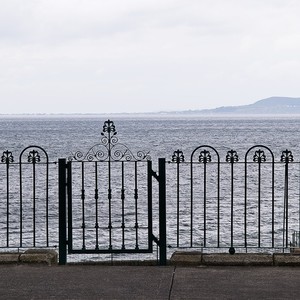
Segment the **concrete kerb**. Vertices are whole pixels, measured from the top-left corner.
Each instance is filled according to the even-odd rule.
[[[58,255],[56,251],[55,250],[43,249],[30,249],[28,250],[27,250],[23,253],[18,252],[10,253],[0,253],[0,264],[45,264],[50,266],[52,265],[56,265],[58,262]]]
[[[220,253],[212,254],[197,252],[196,251],[190,252],[176,251],[178,252],[174,252],[170,260],[170,265],[181,266],[300,266],[300,254],[298,253],[285,254],[279,253],[270,254],[260,253],[258,254],[240,253],[232,255],[228,253]]]
[[[300,266],[300,253],[298,252],[286,254],[282,253],[267,254],[263,253],[255,254],[243,253],[239,253],[232,255],[228,253],[213,253],[215,254],[204,253],[197,251],[175,251],[168,263],[168,265],[188,267],[189,266],[193,267],[200,266]],[[49,266],[58,264],[58,254],[55,250],[43,249],[30,249],[22,253],[18,252],[12,253],[0,253],[0,264],[44,264]],[[81,264],[117,265],[140,266],[153,266],[158,263],[154,261],[132,261],[128,262],[124,261],[114,261],[114,263],[108,262],[97,263],[91,262]]]
[[[296,254],[292,253],[293,254],[275,254],[273,255],[274,259],[274,265],[277,266],[300,266],[300,254]]]
[[[21,253],[0,253],[0,264],[15,264],[20,262],[20,257]]]

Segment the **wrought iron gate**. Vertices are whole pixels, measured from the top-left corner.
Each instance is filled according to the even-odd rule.
[[[116,128],[113,122],[109,120],[104,123],[100,142],[89,149],[85,154],[79,151],[70,157],[68,161],[64,158],[59,160],[59,249],[59,264],[65,264],[67,260],[67,254],[90,254],[153,253],[153,242],[157,243],[160,249],[160,264],[166,264],[166,242],[165,175],[165,159],[159,159],[159,176],[152,169],[152,162],[148,153],[138,152],[135,156],[128,147],[118,141]],[[159,182],[159,216],[158,221],[159,239],[153,233],[153,204],[152,181],[153,177]]]

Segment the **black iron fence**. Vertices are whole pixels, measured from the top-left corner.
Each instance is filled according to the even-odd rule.
[[[0,193],[1,197],[0,212],[0,248],[4,249],[11,248],[50,247],[54,247],[58,246],[58,223],[57,182],[57,162],[50,162],[47,153],[42,147],[36,146],[29,146],[22,150],[20,154],[15,156],[13,152],[7,150],[2,153],[0,167]]]
[[[90,148],[86,153],[77,151],[70,158],[57,161],[50,161],[45,150],[38,146],[30,146],[21,151],[18,156],[7,150],[3,152],[0,165],[0,225],[0,247],[4,250],[12,248],[59,247],[60,263],[66,263],[67,254],[150,253],[154,251],[153,244],[158,245],[160,264],[166,264],[167,249],[183,248],[224,249],[232,254],[236,251],[247,251],[252,249],[289,250],[298,239],[300,210],[300,163],[295,161],[291,151],[285,149],[278,158],[269,147],[262,145],[255,145],[243,154],[230,150],[223,153],[209,145],[201,145],[187,155],[180,150],[175,151],[170,160],[159,159],[158,172],[153,171],[153,163],[148,153],[140,152],[134,154],[126,145],[119,143],[114,123],[108,119],[104,124],[100,143]]]
[[[299,229],[299,171],[299,162],[295,162],[291,151],[283,150],[281,156],[276,160],[274,153],[267,147],[263,145],[252,146],[241,159],[236,151],[230,150],[222,155],[214,148],[208,145],[204,145],[196,148],[187,160],[181,150],[175,151],[167,168],[168,188],[167,199],[169,216],[176,214],[176,218],[170,217],[168,223],[169,235],[168,244],[174,248],[186,247],[209,248],[229,248],[230,253],[234,253],[237,248],[251,249],[264,248],[282,249],[290,247],[291,239],[293,232]]]

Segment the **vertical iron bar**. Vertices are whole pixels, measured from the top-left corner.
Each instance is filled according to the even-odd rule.
[[[121,196],[122,206],[122,226],[121,224],[122,232],[122,250],[126,249],[125,248],[125,187],[124,170],[124,162],[122,161],[122,180]]]
[[[109,159],[108,164],[108,192],[109,216],[109,222],[108,226],[109,232],[109,250],[113,249],[112,248],[112,212],[111,203],[112,197],[111,180],[111,163]]]
[[[59,264],[64,266],[67,262],[67,239],[66,230],[67,226],[66,211],[66,186],[67,182],[66,175],[66,159],[59,159],[59,172],[58,176],[59,192]]]
[[[160,265],[166,265],[167,263],[167,252],[166,231],[166,173],[165,158],[159,158],[159,212],[159,233],[160,237],[159,242],[160,250],[159,248],[160,254],[159,256],[160,260]]]
[[[234,204],[234,166],[233,166],[235,162],[238,162],[238,156],[236,151],[232,150],[231,150],[227,152],[226,161],[231,163],[231,245],[229,251],[230,254],[234,254],[235,252],[235,250],[233,246],[233,233],[234,235],[233,228],[233,220],[234,212],[233,214]]]
[[[7,177],[6,184],[7,200],[7,241],[6,245],[7,243],[7,249],[9,246],[9,164],[7,161],[6,166],[6,179]]]
[[[204,249],[206,246],[206,210],[207,194],[206,196],[207,190],[207,183],[206,185],[207,178],[206,180],[207,174],[207,167],[205,162],[204,164],[204,174],[203,178],[204,190],[203,189],[204,195],[204,201],[203,210],[204,208],[203,217],[204,221],[203,219],[204,241]]]
[[[233,163],[232,161],[231,166],[231,246],[230,251],[232,251],[233,253],[229,252],[232,254],[234,254],[233,242],[233,229],[234,231],[233,225],[233,221],[234,205],[234,181],[233,183],[234,178]]]
[[[82,249],[85,250],[85,230],[86,226],[85,221],[85,182],[84,177],[85,175],[84,162],[82,162],[82,180],[81,184],[82,184],[81,188],[81,192],[82,208],[82,239],[83,237],[82,244]]]
[[[137,170],[137,161],[135,161],[135,187],[134,191],[135,207],[135,221],[136,239],[136,249],[139,249],[138,232],[138,226],[139,228],[138,221],[138,182],[137,175],[138,177]]]
[[[112,198],[111,179],[111,147],[112,149],[111,140],[111,130],[109,127],[108,132],[108,191],[109,217],[109,222],[108,226],[109,232],[109,250],[112,250],[112,211],[111,202]]]
[[[67,164],[67,188],[68,204],[67,209],[68,207],[68,251],[71,252],[73,248],[73,211],[72,206],[73,208],[72,197],[72,161],[68,161]]]
[[[49,247],[49,162],[47,157],[46,166],[46,237],[47,235],[46,239],[47,247]]]
[[[218,198],[217,203],[218,207],[217,210],[217,219],[218,217],[217,224],[218,228],[217,237],[217,246],[219,249],[220,245],[220,161],[218,158],[218,184],[217,182],[218,186],[217,197]]]
[[[36,169],[35,160],[33,160],[33,247],[35,247],[35,242],[36,230]]]
[[[152,237],[153,233],[153,229],[152,210],[152,161],[148,160],[150,161],[147,161],[147,171],[148,183],[147,181],[148,187],[148,247],[151,252],[153,249],[153,241]]]
[[[245,197],[244,202],[244,245],[247,250],[247,155],[245,158],[245,175],[244,181],[245,179],[244,192]]]
[[[191,175],[190,179],[191,185],[191,202],[190,200],[191,206],[191,213],[190,228],[191,232],[190,233],[190,246],[192,249],[193,245],[193,165],[192,158],[190,163],[191,165],[191,172],[190,170]]]
[[[99,194],[98,187],[98,164],[99,163],[95,162],[95,207],[96,213],[95,220],[96,238],[96,242],[95,249],[98,250],[99,248],[99,228],[98,217],[99,213],[98,208],[99,210],[98,205]]]
[[[261,164],[259,160],[258,165],[258,248],[260,248],[261,244]]]
[[[285,223],[286,231],[286,240],[285,245],[286,243],[286,249],[288,246],[288,231],[289,233],[288,224],[289,226],[288,217],[288,209],[289,203],[288,199],[289,197],[288,188],[289,184],[288,179],[288,162],[286,162],[285,167],[285,200],[286,208],[285,212],[286,214],[285,219],[286,225]]]
[[[23,207],[23,200],[22,177],[22,162],[20,157],[19,164],[19,171],[20,189],[20,245],[21,249],[23,245],[22,238],[23,240]]]
[[[179,177],[180,171],[179,173],[180,167],[180,162],[178,158],[176,162],[177,164],[177,247],[179,247],[179,233],[180,227],[179,229],[180,215],[180,183],[180,175]]]
[[[275,175],[274,158],[272,161],[272,248],[274,248],[274,244],[275,226]]]

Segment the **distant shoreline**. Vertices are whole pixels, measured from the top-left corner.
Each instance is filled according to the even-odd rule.
[[[227,113],[229,114],[223,113],[210,114],[200,113],[194,113],[164,112],[162,113],[107,113],[103,114],[83,113],[73,113],[41,114],[0,114],[1,119],[17,118],[32,119],[42,119],[67,118],[95,118],[114,119],[112,118],[121,119],[158,119],[156,118],[163,119],[189,119],[187,118],[193,119],[197,118],[206,119],[267,119],[281,118],[279,119],[294,118],[300,118],[300,113],[290,114],[286,113],[280,114],[251,114]]]
[[[296,117],[300,117],[300,98],[284,97],[273,96],[265,99],[260,100],[248,105],[232,106],[225,106],[209,109],[190,109],[174,111],[162,110],[163,111],[140,112],[126,112],[94,113],[82,113],[76,112],[68,113],[64,112],[58,113],[46,113],[42,112],[36,113],[0,113],[0,117],[76,117],[108,117],[112,116],[117,117],[168,117],[202,117],[213,118],[218,117],[222,118],[227,117],[257,117],[261,118],[272,117],[286,117],[291,116]]]

